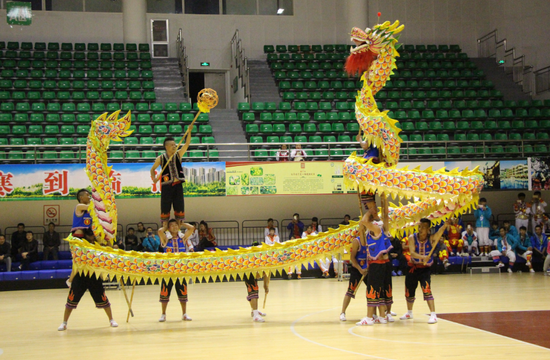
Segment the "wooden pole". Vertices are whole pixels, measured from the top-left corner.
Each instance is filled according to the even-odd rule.
[[[129,305],[129,310],[127,316],[127,322],[129,322],[129,320],[130,314],[133,318],[134,316],[132,309],[131,311],[131,306],[133,302],[133,298],[136,284],[136,282],[134,279],[132,289]]]
[[[265,309],[267,297],[268,294],[266,292],[265,295],[263,305],[263,309]]]
[[[125,291],[125,286],[122,280],[122,278],[119,279],[121,280],[119,280],[122,287],[123,292],[129,309],[129,313],[131,313],[132,317],[134,316],[133,312],[131,308],[131,304],[127,296],[126,289]]]
[[[366,276],[366,274],[363,274],[357,286],[354,291],[354,294],[353,295],[355,296],[361,284],[362,282],[363,284],[364,279]]]

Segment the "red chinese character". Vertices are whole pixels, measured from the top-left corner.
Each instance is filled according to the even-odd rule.
[[[159,180],[159,181],[153,184],[152,183],[151,191],[153,194],[162,192],[160,190],[160,184],[161,180]],[[155,169],[155,177],[157,177],[158,173],[157,169],[156,171]]]
[[[68,178],[68,170],[63,170],[60,172],[56,170],[53,172],[49,171],[45,171],[44,174],[48,176],[44,179],[43,188],[43,194],[48,195],[53,193],[58,192],[62,195],[65,196],[69,194]]]
[[[3,197],[13,192],[14,188],[12,183],[10,182],[13,178],[13,174],[9,172],[5,174],[1,171],[0,172],[0,197]]]
[[[121,188],[121,173],[111,170],[111,174],[110,174],[112,181],[111,185],[114,192],[117,195],[122,193]]]

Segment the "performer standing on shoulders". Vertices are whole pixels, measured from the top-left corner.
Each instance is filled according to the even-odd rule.
[[[161,228],[157,231],[160,238],[161,246],[168,253],[173,253],[186,252],[186,250],[193,252],[193,245],[188,241],[190,236],[194,233],[195,229],[191,224],[182,223],[186,230],[185,234],[181,233],[178,220],[172,219],[168,223],[168,228]],[[186,314],[186,307],[188,299],[187,292],[187,284],[185,279],[177,279],[175,283],[176,292],[182,308],[182,320],[187,321],[193,320]],[[160,297],[162,312],[159,322],[163,322],[166,321],[166,310],[174,283],[171,278],[167,284],[166,279],[162,279]]]
[[[431,291],[431,276],[430,269],[433,259],[430,253],[440,240],[446,229],[450,226],[449,220],[433,235],[431,235],[431,220],[424,218],[420,220],[420,222],[417,233],[411,234],[408,239],[408,246],[411,258],[410,268],[406,275],[405,282],[405,286],[406,290],[405,294],[407,303],[408,312],[399,319],[404,320],[413,319],[413,307],[415,299],[415,292],[419,282],[425,299],[431,312],[428,324],[432,324],[437,323],[437,319],[433,295]]]
[[[183,222],[185,217],[183,184],[185,181],[182,165],[182,157],[188,146],[184,146],[176,152],[177,146],[173,137],[167,137],[164,141],[164,147],[166,152],[158,157],[150,170],[151,178],[154,183],[161,181],[161,221],[163,228],[168,228],[167,223],[170,218],[170,213],[173,206],[174,211],[174,216],[179,223],[179,227],[183,226]],[[161,175],[156,176],[155,171],[159,166],[164,169]],[[170,158],[170,163],[164,168]]]

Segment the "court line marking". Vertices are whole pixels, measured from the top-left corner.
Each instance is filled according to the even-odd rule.
[[[418,342],[408,341],[394,340],[379,338],[375,338],[357,334],[353,330],[359,326],[352,326],[348,331],[351,335],[362,338],[370,340],[390,342],[396,343],[409,344],[427,345],[432,346],[453,346],[457,343],[448,344],[444,343],[434,343]],[[506,346],[510,347],[515,346],[522,346],[520,345],[501,345],[503,344],[498,345],[476,344],[471,344],[470,347],[488,347],[492,346],[499,347]],[[445,320],[437,318],[439,320]]]
[[[465,327],[473,329],[490,334],[505,338],[506,339],[514,340],[514,341],[522,343],[526,345],[534,346],[547,351],[550,351],[550,349],[536,344],[531,343],[521,340],[507,336],[492,332],[491,332],[487,330],[481,329],[463,324],[449,320],[443,319],[439,319],[438,317],[438,321],[441,320],[455,324]],[[502,345],[505,346],[507,345]]]
[[[307,338],[296,331],[295,326],[298,322],[308,317],[321,313],[338,309],[337,307],[319,311],[308,314],[299,318],[292,322],[290,328],[293,334],[305,341],[312,343],[319,346],[334,350],[352,354],[357,355],[363,356],[371,358],[386,360],[396,360],[393,359],[382,357],[355,352],[348,350],[338,348],[323,344]]]

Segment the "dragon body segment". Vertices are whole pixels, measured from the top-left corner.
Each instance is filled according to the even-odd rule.
[[[390,229],[393,233],[409,232],[415,229],[421,218],[428,218],[436,223],[445,220],[453,215],[462,214],[478,201],[479,194],[483,187],[482,175],[477,169],[447,172],[443,169],[434,172],[431,168],[424,171],[418,169],[396,168],[399,158],[401,139],[399,135],[401,130],[397,127],[398,121],[390,118],[387,111],[380,111],[374,98],[375,94],[381,90],[396,68],[395,59],[399,55],[397,51],[397,34],[405,28],[396,21],[393,25],[387,22],[364,31],[358,28],[352,28],[351,39],[357,46],[351,50],[350,55],[346,63],[346,70],[351,76],[360,74],[363,85],[356,99],[356,117],[363,134],[363,138],[369,145],[374,144],[382,155],[380,163],[375,164],[354,154],[347,159],[344,165],[344,175],[347,185],[360,191],[369,191],[399,198],[414,198],[409,204],[390,207],[389,211]]]

